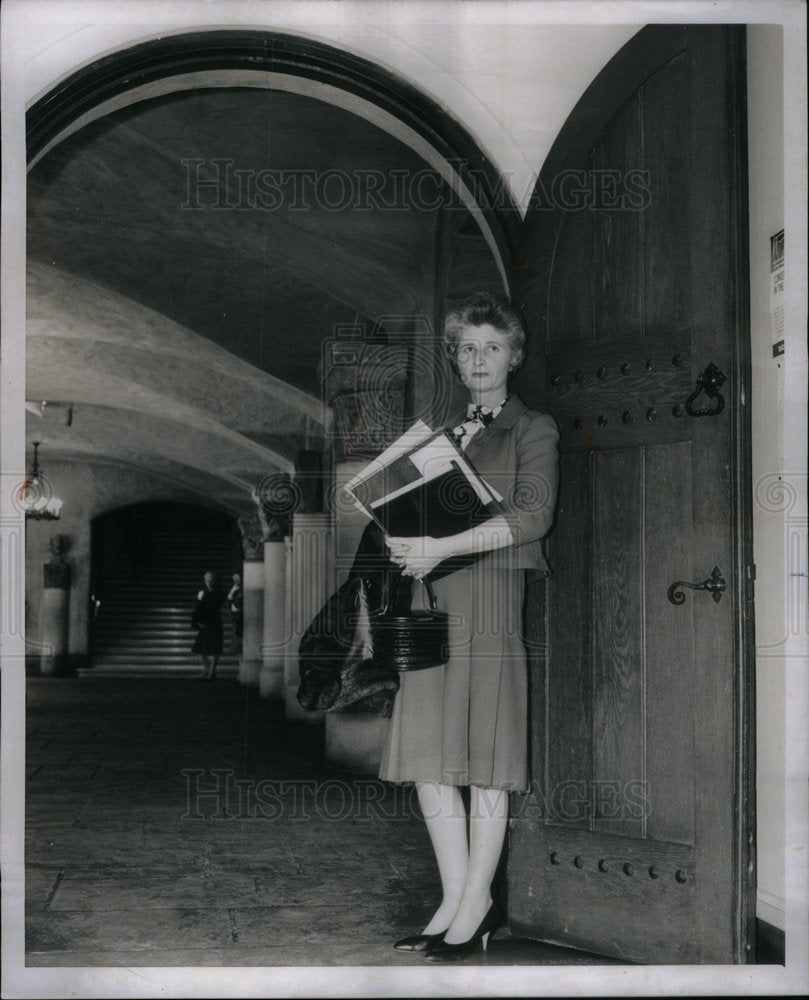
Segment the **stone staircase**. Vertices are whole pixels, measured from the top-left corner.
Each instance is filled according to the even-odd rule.
[[[232,573],[241,567],[235,566],[232,540],[225,533],[202,529],[197,526],[156,526],[150,531],[148,551],[134,567],[126,559],[105,572],[98,594],[101,604],[91,630],[91,673],[192,673],[201,671],[199,656],[190,651],[196,634],[190,623],[196,595],[202,584],[203,573],[210,569],[217,574],[217,584],[225,596],[230,588]],[[222,613],[224,644],[219,670],[224,674],[232,673],[239,667],[231,620],[225,604]]]

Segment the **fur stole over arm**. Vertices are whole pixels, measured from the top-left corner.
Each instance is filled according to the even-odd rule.
[[[302,637],[299,648],[300,685],[297,694],[298,702],[308,710],[336,711],[346,709],[390,717],[399,680],[397,671],[374,662],[370,626],[370,614],[381,609],[385,604],[391,587],[395,588],[394,605],[397,609],[409,604],[412,580],[402,580],[396,567],[390,562],[380,529],[373,522],[365,528],[348,580],[327,600]]]

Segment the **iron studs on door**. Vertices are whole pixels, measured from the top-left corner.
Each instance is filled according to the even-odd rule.
[[[686,350],[667,355],[661,347],[634,358],[621,357],[599,358],[589,369],[578,359],[571,363],[568,359],[558,364],[549,358],[548,386],[548,409],[556,416],[561,428],[571,427],[576,431],[585,430],[589,439],[609,424],[611,441],[615,430],[624,431],[617,440],[622,440],[627,433],[634,439],[645,433],[644,423],[657,424],[654,434],[684,433],[668,423],[671,416],[679,422],[686,417],[698,418],[717,416],[725,409],[725,398],[721,390],[728,380],[726,375],[711,361],[697,377],[695,386],[690,380],[690,352]]]
[[[685,884],[689,879],[687,872],[682,868],[676,868],[673,872],[664,868],[658,863],[651,863],[640,861],[629,861],[616,857],[601,857],[595,863],[595,869],[599,872],[632,878],[637,875],[641,877],[646,876],[653,881],[660,879],[673,878],[678,884]],[[576,870],[593,871],[593,866],[583,854],[577,854],[572,857],[554,850],[549,852],[548,859],[552,866],[566,868],[571,864]]]

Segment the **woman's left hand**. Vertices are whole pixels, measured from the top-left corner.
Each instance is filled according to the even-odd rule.
[[[443,539],[434,538],[430,536],[414,537],[386,536],[386,542],[391,554],[391,558],[394,563],[402,568],[403,575],[408,575],[421,580],[430,573],[435,567],[447,557],[446,546]]]

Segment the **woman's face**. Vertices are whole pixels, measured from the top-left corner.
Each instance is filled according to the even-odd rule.
[[[467,387],[474,402],[492,406],[498,405],[507,394],[506,385],[513,354],[506,336],[487,323],[482,326],[470,326],[465,328],[458,342],[455,359],[461,379]]]

